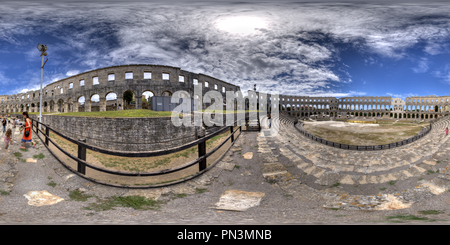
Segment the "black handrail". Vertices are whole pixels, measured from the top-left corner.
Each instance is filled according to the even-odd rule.
[[[325,140],[315,136],[307,131],[302,127],[303,123],[297,121],[293,123],[295,129],[306,137],[313,140],[325,145],[341,149],[354,150],[364,151],[369,150],[378,150],[391,149],[396,147],[405,145],[413,142],[427,135],[431,131],[433,123],[429,123],[431,125],[424,130],[423,129],[416,135],[411,138],[404,140],[388,144],[383,145],[367,146],[349,145],[337,143]],[[285,120],[291,120],[285,116],[279,116]],[[301,130],[295,125],[300,124]]]
[[[31,118],[32,121],[33,131],[37,134],[39,139],[43,142],[47,149],[66,167],[71,171],[84,178],[97,183],[116,187],[139,188],[149,188],[167,186],[186,181],[207,171],[211,167],[206,167],[206,158],[212,155],[228,141],[231,139],[231,147],[239,136],[242,131],[242,126],[238,125],[236,129],[232,126],[227,126],[213,133],[207,135],[199,139],[187,144],[167,150],[163,150],[147,152],[133,152],[129,154],[125,152],[113,151],[107,150],[89,145],[83,142],[75,140],[62,134],[49,126]],[[177,167],[154,172],[130,172],[106,169],[89,164],[86,160],[86,149],[91,149],[98,152],[111,155],[133,157],[148,157],[165,155],[184,150],[196,145],[199,147],[199,158]],[[155,185],[142,187],[115,185],[101,182],[85,176],[85,168],[86,166],[101,172],[115,175],[128,176],[156,176],[176,172],[187,168],[196,164],[199,163],[199,172],[192,177],[162,185]],[[75,156],[63,149],[49,137],[50,130],[65,139],[73,143],[78,145],[78,156]],[[78,163],[78,172],[68,166],[51,151],[49,147],[49,142],[51,143],[64,154]],[[211,138],[227,131],[230,130],[230,135],[217,146],[209,152],[206,152],[206,141]],[[39,129],[39,125],[43,125],[45,128],[45,132]],[[45,137],[43,139],[39,136],[38,132],[42,133]],[[239,134],[235,138],[234,134],[239,130]],[[204,152],[202,155],[200,149],[202,147],[204,148]],[[201,164],[203,161],[204,165]]]

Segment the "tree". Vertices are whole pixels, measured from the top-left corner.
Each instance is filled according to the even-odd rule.
[[[126,91],[123,96],[123,98],[127,103],[128,104],[132,101],[133,97],[133,93],[130,91]]]

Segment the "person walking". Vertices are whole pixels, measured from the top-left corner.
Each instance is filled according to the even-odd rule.
[[[449,131],[447,126],[445,132],[446,132],[446,136],[448,136],[448,133]]]
[[[6,132],[4,139],[5,145],[5,150],[7,150],[9,146],[10,143],[12,146],[12,130],[9,128]]]
[[[268,114],[269,128],[270,130],[271,126],[271,114]]]
[[[3,133],[5,133],[6,129],[7,122],[5,116],[2,120],[3,129]]]
[[[23,147],[19,147],[22,149],[26,149],[25,145],[26,145],[27,142],[31,142],[33,145],[34,148],[36,144],[37,143],[32,140],[32,125],[31,120],[29,117],[28,112],[23,112],[23,114],[25,121],[25,125],[23,128],[22,127],[20,131],[21,133],[23,129],[24,130],[23,137],[22,136]]]

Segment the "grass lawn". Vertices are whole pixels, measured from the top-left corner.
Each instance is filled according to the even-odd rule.
[[[39,112],[28,112],[29,115],[39,115]],[[53,114],[56,112],[42,112],[41,114],[43,115],[48,114]],[[15,114],[17,114],[16,112]]]
[[[169,117],[173,114],[172,113],[171,111],[155,111],[143,109],[134,109],[130,110],[110,111],[106,111],[98,112],[100,111],[90,112],[71,112],[54,114],[54,115],[63,116],[67,116],[90,117],[110,117],[114,118],[125,117]]]
[[[109,117],[113,118],[132,117],[172,117],[172,111],[155,111],[144,109],[130,109],[132,110],[110,111],[106,111],[98,112],[100,111],[90,112],[70,112],[64,113],[46,112],[42,112],[43,115],[51,114],[61,116],[67,116],[90,117]],[[223,113],[226,114],[230,113],[259,112],[254,110],[250,111],[249,110],[229,111],[224,110]],[[29,115],[39,115],[39,112],[30,112]],[[206,109],[202,112],[214,112],[214,110],[206,110]]]

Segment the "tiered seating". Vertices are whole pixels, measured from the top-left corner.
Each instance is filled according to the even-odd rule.
[[[316,183],[323,184],[329,184],[331,174],[335,176],[340,183],[345,184],[355,184],[384,183],[393,180],[406,179],[412,176],[419,175],[432,168],[433,164],[428,161],[422,161],[431,158],[448,139],[445,135],[444,129],[450,125],[450,118],[447,117],[440,119],[432,125],[431,131],[424,137],[412,143],[403,146],[385,150],[369,151],[363,151],[347,150],[335,148],[322,144],[307,138],[298,132],[294,123],[294,119],[285,115],[281,115],[277,118],[273,117],[272,127],[279,127],[279,133],[276,137],[275,143],[279,145],[281,153],[291,159],[295,156],[302,156],[307,159],[295,158],[295,164],[304,171],[318,178]],[[386,173],[387,170],[395,169],[395,173]],[[263,117],[262,121],[267,120]]]

